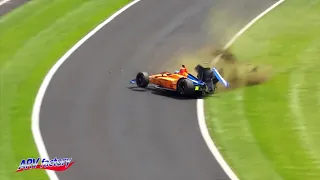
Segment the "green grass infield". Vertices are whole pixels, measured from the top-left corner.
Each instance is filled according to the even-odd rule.
[[[265,71],[270,77],[267,81],[259,85],[236,88],[205,99],[205,106],[206,120],[210,134],[228,163],[241,180],[299,180],[303,179],[314,180],[320,179],[320,83],[320,0],[314,0],[304,1],[300,0],[287,0],[268,14],[254,25],[235,42],[231,49],[240,61],[239,64],[254,64],[260,66],[268,66],[269,71]],[[238,65],[238,71],[233,71],[244,74]],[[253,72],[247,71],[247,75]]]
[[[31,132],[31,113],[35,97],[42,81],[46,74],[56,61],[70,48],[87,33],[113,13],[131,1],[129,0],[96,0],[92,1],[74,0],[33,0],[16,9],[0,19],[0,80],[0,125],[1,129],[0,134],[0,180],[41,179],[47,179],[47,176],[43,170],[32,170],[15,173],[21,160],[25,158],[39,156]]]

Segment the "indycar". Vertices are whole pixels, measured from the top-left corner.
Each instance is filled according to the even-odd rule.
[[[199,65],[194,69],[197,69],[198,75],[197,77],[189,73],[185,73],[184,75],[179,74],[179,71],[175,71],[174,73],[167,72],[163,72],[156,74],[149,75],[147,72],[139,72],[136,76],[136,78],[130,81],[131,84],[135,84],[141,88],[146,88],[150,84],[152,84],[154,88],[161,90],[172,91],[177,93],[181,96],[196,97],[202,96],[209,93],[214,93],[216,87],[216,83],[220,81],[225,87],[229,87],[228,82],[223,79],[223,78],[215,68],[212,69],[208,68],[204,68]]]
[[[207,90],[207,87],[205,83],[189,73],[186,75],[181,75],[176,72],[175,73],[165,72],[150,75],[146,72],[140,72],[135,76],[137,77],[129,82],[132,84],[136,84],[138,87],[145,88],[150,84],[152,84],[156,89],[177,92],[179,95],[184,96],[201,96],[205,94]]]

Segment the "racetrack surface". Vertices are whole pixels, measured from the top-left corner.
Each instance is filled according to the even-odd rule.
[[[8,13],[14,9],[20,6],[29,1],[31,0],[11,0],[5,3],[0,6],[0,16],[2,16]]]
[[[58,173],[59,179],[74,179],[149,180],[153,179],[166,180],[223,180],[228,178],[210,152],[201,136],[197,121],[195,100],[177,99],[152,93],[148,90],[143,92],[128,88],[130,79],[134,78],[138,71],[156,72],[166,70],[161,68],[164,63],[168,62],[176,50],[181,48],[190,49],[195,49],[206,43],[219,42],[219,37],[210,38],[202,25],[207,17],[210,10],[219,11],[227,8],[229,16],[234,16],[235,21],[227,21],[230,25],[239,22],[239,16],[244,21],[239,23],[243,26],[275,1],[268,0],[257,2],[253,0],[243,0],[239,1],[229,0],[174,0],[142,0],[112,21],[91,38],[73,54],[57,72],[53,78],[48,88],[41,107],[40,122],[41,132],[50,157],[71,157],[77,162],[67,171]]]

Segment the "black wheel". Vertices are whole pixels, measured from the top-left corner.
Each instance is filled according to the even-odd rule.
[[[195,88],[192,81],[188,79],[183,78],[179,80],[177,84],[177,91],[180,95],[185,96],[191,96],[195,95],[195,91],[194,87]]]
[[[148,86],[149,82],[149,77],[148,73],[144,72],[139,72],[136,77],[136,83],[138,87],[140,87],[144,88]]]

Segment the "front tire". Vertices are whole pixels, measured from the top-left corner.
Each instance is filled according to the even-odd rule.
[[[144,72],[139,72],[136,77],[136,83],[138,87],[144,88],[148,86],[149,82],[149,77],[148,73]]]
[[[181,79],[177,82],[177,91],[179,95],[184,96],[191,96],[195,95],[195,89],[194,85],[192,81],[188,79],[183,78]]]

